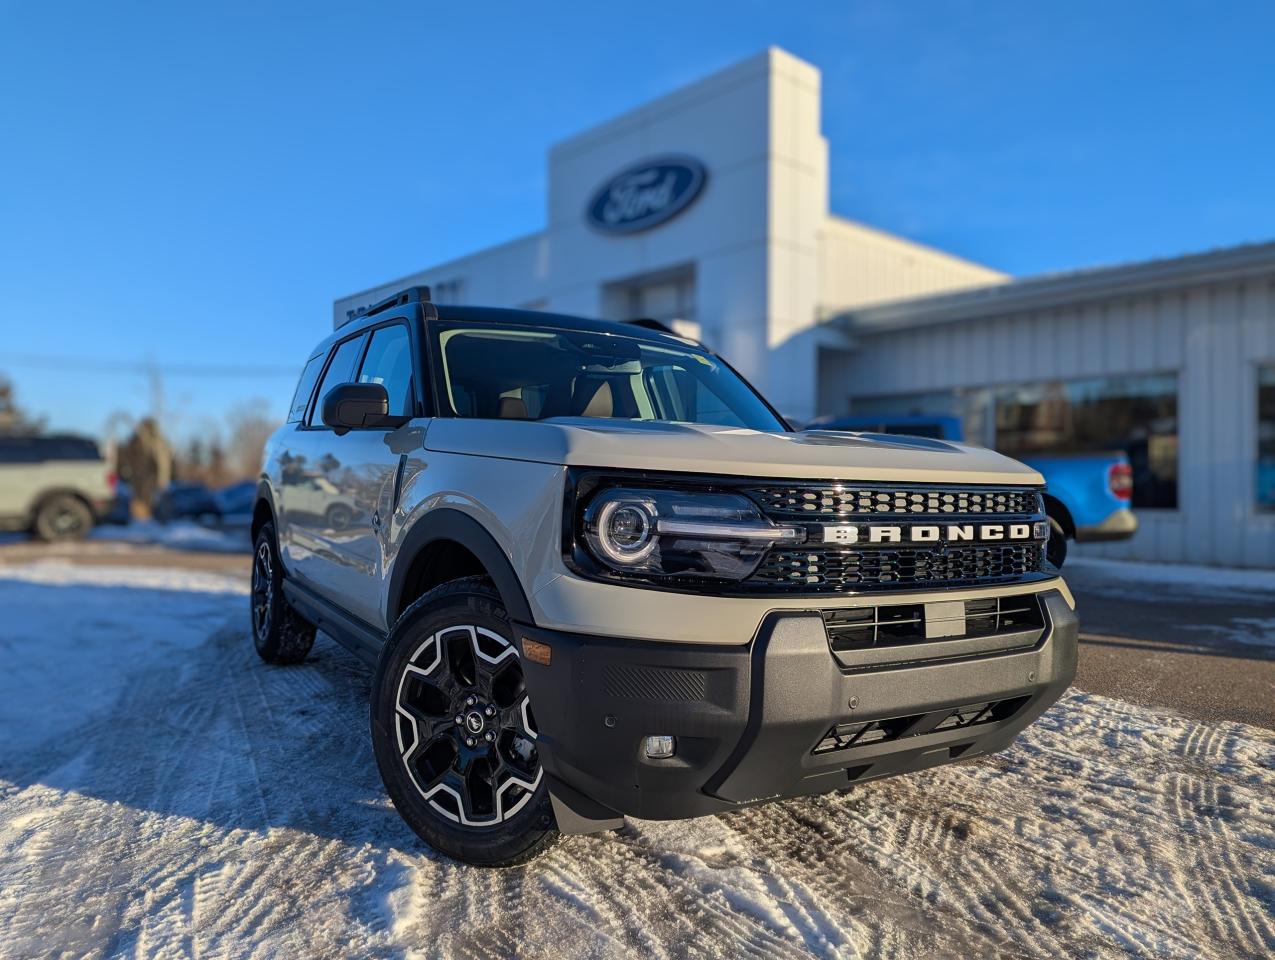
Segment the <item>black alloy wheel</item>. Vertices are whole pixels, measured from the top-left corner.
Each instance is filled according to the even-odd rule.
[[[307,656],[314,642],[317,629],[293,609],[283,594],[283,570],[278,554],[273,524],[267,522],[258,533],[254,546],[250,591],[251,621],[255,649],[262,659],[270,663],[286,664],[299,663]]]
[[[259,538],[254,557],[251,586],[252,608],[252,619],[255,638],[259,647],[269,633],[272,625],[275,595],[275,584],[272,546],[265,538]]]
[[[383,650],[374,685],[372,732],[378,764],[393,803],[411,827],[432,846],[457,859],[478,865],[503,866],[524,861],[549,845],[556,833],[537,742],[538,733],[519,655],[503,606],[489,580],[466,578],[434,588],[399,618]]]
[[[511,641],[489,629],[473,624],[459,624],[439,630],[421,642],[401,671],[395,698],[397,745],[404,768],[424,801],[443,817],[465,826],[490,826],[513,818],[532,797],[542,778],[536,747],[537,736],[517,652]]]

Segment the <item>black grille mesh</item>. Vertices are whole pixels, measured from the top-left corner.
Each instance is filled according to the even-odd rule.
[[[772,550],[745,583],[778,591],[807,592],[832,592],[859,587],[923,586],[930,584],[983,583],[1014,579],[1041,569],[1042,558],[1039,544],[1026,544],[937,548],[863,549],[815,546]]]
[[[772,519],[837,520],[857,515],[866,517],[927,515],[942,516],[958,514],[982,515],[993,514],[1035,514],[1043,512],[1040,496],[1036,491],[1023,489],[958,489],[954,488],[902,489],[793,484],[751,488],[746,491]]]

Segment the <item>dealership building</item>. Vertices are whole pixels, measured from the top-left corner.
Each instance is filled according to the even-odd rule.
[[[546,226],[536,233],[378,285],[334,303],[334,323],[410,284],[430,284],[436,301],[504,306],[623,319],[649,316],[704,342],[734,364],[795,422],[837,413],[960,415],[968,439],[1015,454],[1125,449],[1134,467],[1134,503],[1142,526],[1132,541],[1084,546],[1085,552],[1141,559],[1275,567],[1275,244],[1241,247],[1169,260],[1021,279],[832,214],[828,207],[828,154],[820,119],[820,73],[814,66],[774,48],[553,146],[549,152]]]

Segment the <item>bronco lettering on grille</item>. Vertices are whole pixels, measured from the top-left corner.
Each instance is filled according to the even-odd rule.
[[[1022,541],[1047,537],[1047,530],[1033,532],[1033,523],[980,523],[976,524],[923,524],[901,525],[869,524],[835,524],[822,526],[822,542],[837,544],[933,543],[971,541],[975,542]]]

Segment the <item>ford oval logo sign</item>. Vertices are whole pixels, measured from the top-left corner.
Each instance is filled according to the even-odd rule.
[[[667,221],[685,209],[698,197],[706,182],[707,173],[703,164],[693,158],[682,156],[669,156],[650,159],[626,169],[601,186],[589,201],[586,216],[589,225],[599,232],[614,234],[629,234],[649,229]]]

